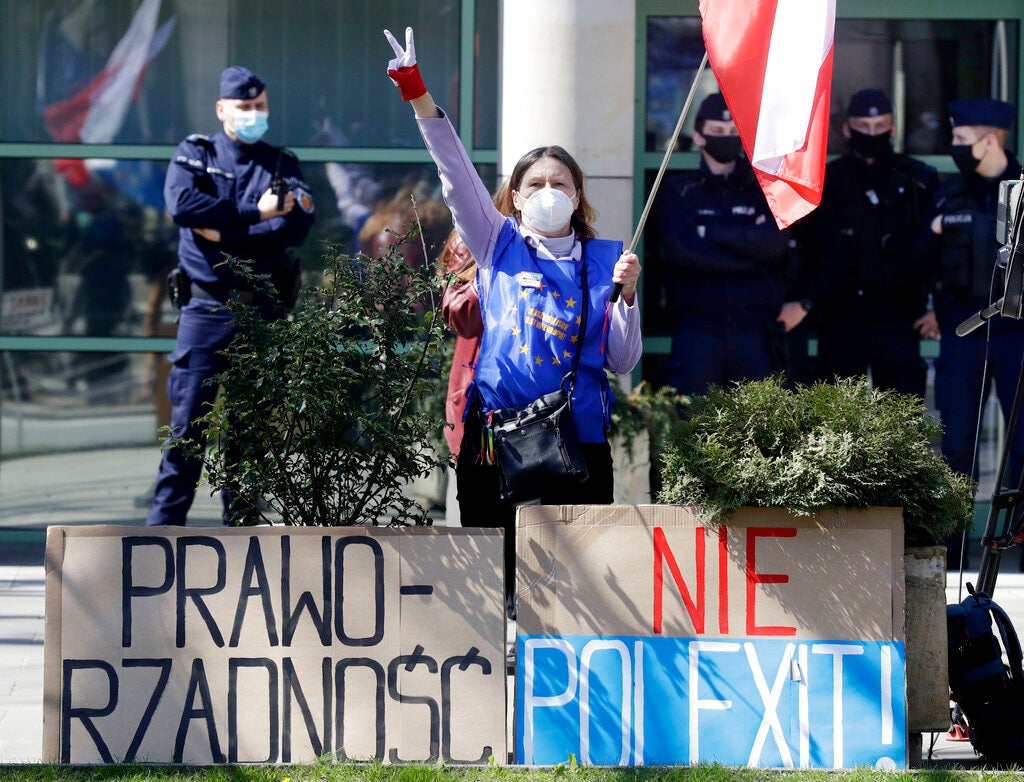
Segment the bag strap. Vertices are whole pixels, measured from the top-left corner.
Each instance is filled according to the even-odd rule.
[[[1022,684],[1022,651],[1019,640],[1009,617],[1003,608],[989,599],[989,610],[994,619],[1000,634],[1006,654],[1012,677],[1018,687]]]
[[[1005,651],[1011,674],[1016,686],[1020,687],[1024,678],[1024,652],[1011,620],[1003,608],[994,601],[984,592],[971,589],[969,597],[965,601],[972,599],[979,608],[986,611],[994,621]]]
[[[581,336],[576,349],[571,370],[566,376],[569,380],[567,391],[571,404],[571,399],[583,347],[586,337],[589,309],[590,297],[588,281],[586,257],[581,257],[581,278],[583,307],[581,319]],[[564,377],[562,383],[566,383]]]

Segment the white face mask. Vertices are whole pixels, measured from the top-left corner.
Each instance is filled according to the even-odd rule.
[[[550,233],[563,228],[568,224],[575,209],[572,199],[563,192],[550,187],[545,187],[535,192],[527,198],[523,199],[521,208],[522,220],[527,227],[542,233]]]

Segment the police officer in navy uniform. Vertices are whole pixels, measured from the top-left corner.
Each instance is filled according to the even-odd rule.
[[[937,184],[937,170],[913,158],[893,151],[891,140],[894,128],[892,103],[880,89],[864,89],[851,96],[843,129],[850,151],[827,165],[821,204],[797,229],[808,260],[806,289],[794,305],[801,319],[809,311],[815,311],[818,343],[818,375],[823,380],[867,375],[870,368],[873,386],[924,397],[928,370],[920,354],[920,337],[936,338],[937,330],[920,320],[926,314],[929,279],[927,264],[913,253],[914,242],[927,220]]]
[[[178,252],[183,300],[175,349],[168,358],[173,364],[166,389],[172,405],[171,428],[174,436],[202,441],[203,433],[192,423],[209,409],[218,389],[207,380],[223,371],[227,363],[221,352],[236,334],[232,314],[223,304],[235,293],[270,319],[286,313],[286,297],[298,290],[298,268],[286,251],[303,243],[315,219],[313,200],[293,154],[260,141],[268,126],[268,102],[264,82],[244,66],[230,66],[222,72],[216,114],[224,129],[210,136],[192,134],[179,144],[168,168],[164,191],[167,210],[180,230]],[[164,449],[153,502],[147,517],[147,525],[184,525],[202,468],[202,458],[188,458],[176,447]],[[225,257],[251,260],[254,273],[270,275],[279,297],[253,290],[252,284],[231,271]],[[224,521],[253,520],[252,505],[240,507],[230,491],[223,489]]]
[[[783,368],[782,327],[778,322],[783,303],[789,231],[779,231],[748,161],[743,156],[739,134],[721,92],[712,94],[703,100],[697,114],[692,140],[702,153],[699,170],[668,175],[655,201],[653,238],[656,252],[668,279],[668,306],[672,319],[672,353],[660,381],[684,394],[704,394],[709,384],[724,385],[732,381],[761,379]]]
[[[935,380],[936,401],[944,428],[942,451],[952,469],[976,477],[974,456],[980,406],[993,380],[1003,415],[1008,421],[1024,354],[1024,322],[998,316],[965,337],[955,335],[956,326],[1003,295],[1005,283],[997,262],[999,246],[995,234],[999,181],[1021,176],[1021,164],[1004,148],[1017,113],[1013,105],[991,98],[966,98],[949,104],[952,133],[951,155],[959,171],[941,192],[933,216],[924,232],[924,248],[932,262],[936,281],[935,316],[942,338]],[[1024,428],[1019,427],[1012,440],[1006,478],[1015,484],[1024,465]],[[954,540],[949,559],[954,561],[959,544]],[[983,366],[988,353],[988,377]]]

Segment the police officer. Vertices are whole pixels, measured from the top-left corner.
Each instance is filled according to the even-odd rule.
[[[782,368],[782,328],[777,322],[783,302],[785,260],[789,231],[779,231],[750,165],[743,156],[738,131],[721,93],[713,93],[699,105],[692,141],[701,152],[700,169],[667,176],[655,201],[653,239],[668,280],[668,308],[672,318],[672,352],[661,381],[684,394],[703,394],[709,384],[724,385],[732,381],[761,379]]]
[[[932,261],[936,277],[935,316],[942,335],[940,356],[936,364],[936,400],[944,427],[942,451],[950,466],[961,473],[975,475],[974,453],[980,406],[993,381],[1004,417],[1008,420],[1024,354],[1024,322],[997,316],[988,322],[988,329],[981,328],[962,338],[954,334],[957,325],[1003,295],[1004,281],[996,266],[998,248],[995,228],[1000,180],[1019,178],[1022,165],[1004,148],[1017,111],[1011,104],[988,98],[967,98],[949,104],[952,133],[951,155],[959,171],[940,195],[934,216],[925,232],[925,248]],[[1024,431],[1019,426],[1011,442],[1007,477],[1016,482],[1024,461]],[[988,352],[988,376],[983,365]]]
[[[223,305],[235,292],[269,319],[285,314],[283,299],[298,288],[298,270],[285,251],[303,243],[313,222],[314,204],[307,184],[303,181],[296,158],[285,151],[260,141],[268,126],[268,100],[263,80],[243,66],[230,66],[222,72],[216,113],[223,129],[211,136],[192,134],[178,145],[166,176],[164,194],[168,212],[179,227],[179,270],[184,272],[183,297],[176,346],[168,358],[173,364],[166,388],[172,405],[171,428],[174,436],[203,442],[203,432],[192,423],[209,409],[217,390],[207,381],[227,366],[221,353],[236,333],[231,312]],[[183,525],[193,500],[202,465],[202,458],[188,458],[176,447],[164,449],[153,502],[147,517],[147,525]],[[252,284],[232,271],[225,262],[226,256],[251,260],[254,273],[270,275],[280,299],[252,289]],[[252,506],[236,507],[231,491],[223,490],[224,520],[252,517]]]
[[[816,313],[819,378],[827,380],[871,374],[873,386],[925,397],[927,370],[920,353],[920,336],[938,337],[934,327],[919,321],[926,312],[929,283],[927,264],[912,252],[914,241],[925,223],[937,183],[937,171],[921,162],[893,151],[891,141],[894,128],[892,103],[880,89],[863,89],[852,96],[842,129],[850,150],[827,165],[821,204],[798,228],[808,261],[809,279],[801,299],[793,305],[801,318],[810,310]]]

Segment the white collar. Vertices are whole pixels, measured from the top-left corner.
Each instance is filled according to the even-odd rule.
[[[582,256],[582,246],[574,232],[564,237],[543,237],[531,231],[520,223],[519,230],[526,242],[537,251],[538,257],[548,260],[568,260],[579,261]]]

